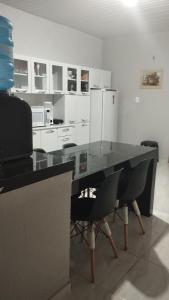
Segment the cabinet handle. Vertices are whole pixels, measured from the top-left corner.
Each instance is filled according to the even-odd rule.
[[[4,187],[0,187],[0,193],[2,193],[4,189]]]
[[[48,134],[53,133],[56,131],[52,130],[49,130],[45,132]]]
[[[61,130],[64,132],[67,132],[71,130],[68,128],[66,128]]]
[[[68,122],[71,124],[75,124],[75,121],[71,120]]]
[[[36,135],[37,133],[38,132],[33,132],[33,135]]]
[[[64,138],[63,141],[66,142],[64,141],[69,141],[69,138]]]
[[[47,93],[46,92],[45,90],[36,90],[36,93],[43,94]]]
[[[63,91],[54,91],[54,94],[63,94]]]
[[[113,99],[113,105],[115,101],[115,99],[114,94],[112,97]]]
[[[82,127],[87,127],[89,125],[85,124],[82,124]]]
[[[28,91],[25,89],[21,90],[23,89],[16,89],[16,92],[25,93]]]

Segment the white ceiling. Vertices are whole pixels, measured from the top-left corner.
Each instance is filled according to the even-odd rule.
[[[93,35],[102,38],[115,35],[137,34],[138,33],[168,31],[169,29],[169,0],[138,0],[138,4],[137,7],[128,7],[123,4],[123,0],[0,0],[0,2],[25,11],[61,24],[68,26]]]

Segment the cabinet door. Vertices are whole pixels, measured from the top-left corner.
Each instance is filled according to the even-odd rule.
[[[90,119],[90,96],[80,95],[82,96],[77,96],[76,112],[78,112],[77,119],[79,123],[83,122],[88,123]]]
[[[66,65],[54,62],[53,62],[51,63],[50,64],[50,93],[53,94],[60,94],[64,93],[66,89],[65,85],[65,81],[64,78],[66,74],[65,66]]]
[[[103,92],[103,123],[102,138],[103,140],[112,141],[116,141],[117,129],[117,100],[116,93],[109,91],[105,91],[107,92]]]
[[[58,149],[58,142],[57,129],[44,129],[46,130],[41,130],[41,148],[45,150],[47,152],[53,151]]]
[[[70,65],[69,64],[66,68],[66,91],[71,94],[75,94],[79,93],[80,90],[79,85],[79,76],[80,78],[79,70],[78,66]]]
[[[80,124],[77,124],[76,127],[76,141],[77,145],[88,144],[89,142],[89,123],[84,123]]]
[[[11,92],[16,93],[31,93],[31,65],[30,58],[22,56],[15,56],[14,59],[14,86],[11,90]]]
[[[37,148],[41,148],[41,139],[40,130],[36,131],[37,130],[33,130],[32,134],[33,136],[33,149]]]
[[[99,141],[102,139],[102,114],[103,104],[102,95],[102,91],[98,90],[91,90],[91,105],[90,110],[91,108],[90,115],[90,142],[94,142]]]
[[[104,71],[103,69],[102,74],[102,87],[105,88],[111,88],[111,72],[109,71]]]
[[[91,69],[90,72],[90,87],[93,88],[102,88],[102,77],[101,70],[97,69]]]
[[[74,124],[78,122],[78,114],[79,114],[77,105],[78,101],[76,100],[78,100],[78,96],[76,95],[65,95],[65,123],[70,124]]]
[[[90,93],[90,72],[89,68],[82,67],[78,69],[80,69],[80,93],[85,95],[89,95]]]
[[[49,94],[49,63],[46,61],[38,59],[32,59],[31,62],[32,86],[32,91],[33,93],[42,94]]]
[[[70,143],[74,143],[75,141],[73,134],[72,136],[59,137],[58,140],[58,149],[62,149],[64,145]]]

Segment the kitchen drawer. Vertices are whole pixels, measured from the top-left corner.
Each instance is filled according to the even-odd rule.
[[[63,128],[58,128],[58,137],[61,137],[68,136],[72,135],[72,127],[61,127]]]
[[[58,137],[58,148],[61,149],[64,147],[62,146],[68,143],[74,143],[74,138],[71,136],[66,136],[64,137]]]

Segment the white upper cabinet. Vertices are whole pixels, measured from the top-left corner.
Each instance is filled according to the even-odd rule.
[[[80,90],[80,94],[84,94],[86,95],[87,93],[87,96],[90,92],[90,72],[89,68],[81,67],[80,70],[80,85],[79,83]]]
[[[50,71],[49,69],[50,75],[50,94],[61,94],[65,92],[66,90],[65,80],[64,79],[66,75],[66,65],[64,64],[59,63],[55,62],[51,62],[50,65]]]
[[[33,59],[31,60],[32,78],[32,93],[45,94],[49,94],[49,62],[41,59]]]
[[[93,88],[111,88],[111,73],[110,71],[106,71],[97,69],[91,69],[90,72],[90,87]]]
[[[14,59],[14,86],[11,90],[11,92],[16,93],[31,93],[31,66],[30,59],[29,57],[21,56],[15,56]]]
[[[97,69],[91,69],[90,74],[90,87],[93,88],[101,88],[102,86],[102,81],[101,77],[102,78],[101,74],[101,70]]]
[[[15,85],[10,92],[17,93],[49,94],[59,94],[82,95],[90,95],[90,88],[111,88],[111,72],[98,69],[91,68],[74,65],[70,65],[63,63],[47,60],[40,59],[17,55],[14,55],[14,79]]]
[[[111,88],[112,87],[111,78],[111,72],[109,71],[102,70],[102,87],[105,88]]]

